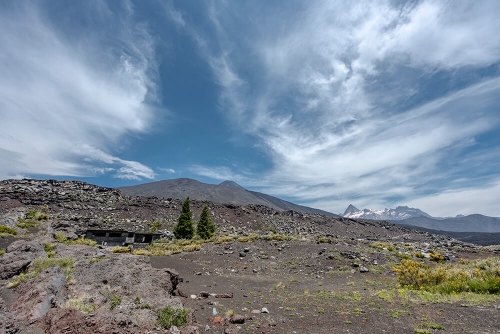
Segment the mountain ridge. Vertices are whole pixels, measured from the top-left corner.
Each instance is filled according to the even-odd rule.
[[[218,184],[209,184],[188,178],[179,178],[146,183],[134,186],[116,187],[126,195],[141,196],[152,196],[183,199],[189,196],[191,199],[213,201],[211,202],[241,205],[255,204],[267,206],[277,210],[319,214],[330,216],[338,216],[334,214],[323,210],[300,205],[266,194],[254,191],[248,190],[233,181],[226,180]]]
[[[371,209],[365,209],[361,210],[350,204],[347,208],[342,216],[347,218],[381,220],[386,220],[396,224],[412,227],[438,231],[444,231],[460,233],[500,233],[500,218],[487,216],[479,214],[463,215],[458,215],[455,217],[433,217],[419,209],[405,206],[399,206],[394,209],[375,210]]]

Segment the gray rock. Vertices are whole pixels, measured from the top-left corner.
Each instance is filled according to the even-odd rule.
[[[173,334],[181,334],[181,331],[175,326],[171,326],[169,330],[170,333]]]
[[[363,266],[358,267],[361,269],[359,269],[361,273],[364,273],[369,272],[369,269]]]
[[[20,321],[33,321],[42,317],[52,308],[59,307],[63,307],[67,297],[67,291],[66,280],[64,275],[59,267],[54,267],[44,271],[37,277],[24,283],[18,288],[18,292],[21,295],[12,306],[12,309],[17,312],[16,320]]]
[[[261,310],[261,313],[269,313],[268,309],[265,307],[264,306]]]

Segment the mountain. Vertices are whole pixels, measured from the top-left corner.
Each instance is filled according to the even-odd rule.
[[[184,199],[189,196],[193,200],[204,200],[219,203],[225,203],[237,205],[246,205],[251,204],[264,205],[279,210],[289,211],[290,210],[306,213],[322,214],[329,216],[337,216],[329,212],[292,203],[263,193],[247,190],[243,187],[232,181],[225,181],[217,185],[203,183],[193,179],[185,178],[179,178],[154,182],[132,186],[120,187],[118,189],[127,195],[136,196],[154,196],[159,197]]]
[[[500,218],[490,217],[478,214],[474,214],[466,216],[458,216],[454,218],[436,219],[436,218],[420,216],[398,221],[394,220],[391,222],[407,226],[413,226],[432,230],[436,230],[458,232],[472,232],[495,233],[500,232]]]
[[[387,208],[383,210],[364,209],[362,210],[358,209],[351,204],[350,204],[342,216],[348,218],[368,219],[379,220],[391,220],[398,221],[410,218],[423,216],[426,217],[432,217],[419,209],[414,208],[410,208],[406,206],[399,206],[395,209],[389,209]]]

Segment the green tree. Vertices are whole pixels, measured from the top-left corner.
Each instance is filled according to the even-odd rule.
[[[178,239],[191,239],[194,235],[194,228],[192,218],[192,213],[190,209],[190,204],[189,197],[187,197],[182,206],[182,210],[180,215],[178,219],[178,223],[175,226],[173,230],[174,236]]]
[[[202,211],[197,227],[197,233],[201,238],[206,239],[210,239],[214,234],[216,227],[212,222],[210,215],[209,209],[207,205],[205,205]]]

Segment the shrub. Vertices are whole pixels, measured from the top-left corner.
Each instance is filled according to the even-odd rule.
[[[216,238],[215,239],[213,243],[215,244],[219,244],[232,241],[234,240],[234,237],[229,235],[221,235]]]
[[[73,308],[78,310],[85,314],[92,313],[96,311],[97,307],[95,303],[93,302],[93,298],[86,296],[81,297],[83,298],[75,299],[70,299],[66,302],[65,307],[69,308]]]
[[[207,205],[205,205],[200,216],[200,219],[197,226],[197,233],[201,238],[206,240],[212,238],[216,229],[216,227],[212,222],[210,215],[209,209]]]
[[[387,242],[382,242],[378,241],[371,244],[370,243],[370,247],[375,248],[380,250],[387,249],[388,251],[392,251],[395,249],[393,245]]]
[[[500,258],[495,257],[485,259],[464,261],[458,264],[438,264],[432,267],[421,263],[410,260],[405,260],[393,268],[398,275],[398,280],[401,285],[409,288],[445,294],[451,294],[463,292],[468,292],[484,294],[496,294],[500,293]]]
[[[189,313],[188,309],[180,308],[175,309],[167,305],[162,309],[157,312],[157,324],[164,328],[168,329],[172,326],[182,326],[187,324],[187,318]]]
[[[39,225],[39,221],[48,219],[48,215],[44,212],[42,212],[34,210],[28,210],[24,218],[18,218],[18,220],[15,225],[20,228],[22,229],[26,229],[30,227],[36,227]]]
[[[330,240],[327,238],[320,236],[317,239],[317,243],[330,243]]]
[[[197,244],[194,244],[190,245],[184,246],[183,251],[189,252],[198,251],[201,249],[201,245]]]
[[[73,245],[84,245],[88,246],[97,247],[98,245],[96,241],[89,239],[82,238],[78,238],[78,239],[67,242],[68,244]]]
[[[175,238],[180,239],[191,239],[194,235],[194,228],[192,220],[192,213],[190,207],[189,197],[187,197],[182,206],[182,210],[177,223],[174,228],[173,231]]]
[[[137,248],[132,251],[132,254],[137,255],[151,255],[151,252],[145,249],[141,248]]]
[[[89,246],[96,247],[98,246],[97,242],[94,241],[90,239],[80,238],[73,240],[68,239],[64,232],[60,231],[59,231],[55,233],[54,237],[58,242],[63,243],[69,245],[84,245]]]
[[[4,249],[0,249],[0,256],[5,254],[6,252],[6,250]]]
[[[0,225],[0,233],[4,234],[13,235],[17,235],[17,231],[13,228],[4,225]]]
[[[431,261],[440,262],[444,261],[445,260],[444,256],[438,253],[431,253],[433,252],[429,253]]]
[[[114,253],[130,253],[131,251],[131,247],[127,246],[117,246],[112,249],[113,254]]]
[[[149,231],[153,233],[157,231],[163,224],[160,222],[153,222],[149,230]]]
[[[42,220],[46,220],[48,219],[48,215],[46,213],[34,210],[28,210],[25,216],[26,219],[30,219],[38,221]]]
[[[55,233],[54,237],[58,242],[62,243],[66,243],[68,240],[68,239],[65,233],[61,231],[59,231]]]
[[[122,300],[121,296],[117,295],[118,294],[114,294],[111,296],[110,309],[110,310],[114,310],[115,308],[121,304]]]
[[[425,258],[424,254],[423,254],[420,252],[415,252],[413,255],[417,258],[421,259]]]
[[[43,244],[45,252],[53,251],[55,250],[57,246],[54,244],[49,243],[45,243]]]

